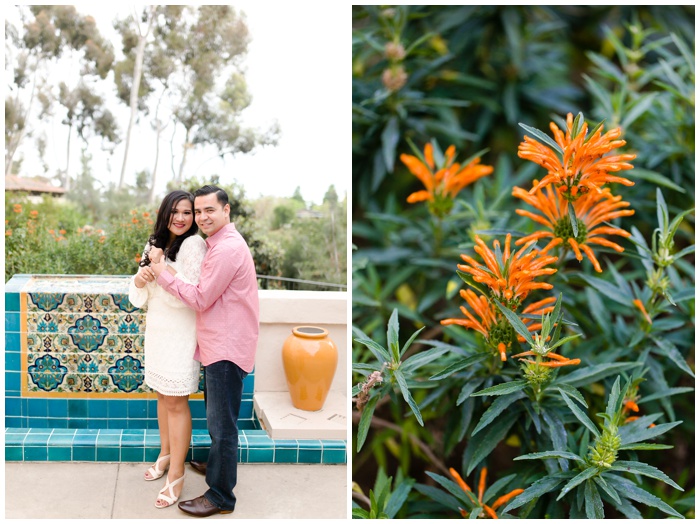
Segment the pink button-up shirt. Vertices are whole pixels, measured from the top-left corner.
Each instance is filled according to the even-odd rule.
[[[252,256],[246,242],[231,222],[205,240],[209,249],[203,261],[199,283],[195,286],[177,279],[166,270],[158,278],[158,284],[196,311],[197,340],[198,344],[194,357],[205,366],[224,360],[232,361],[248,374],[253,370],[259,330],[259,304],[256,272]]]

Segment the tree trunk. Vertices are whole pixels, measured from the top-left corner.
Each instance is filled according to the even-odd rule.
[[[66,191],[70,191],[70,177],[69,172],[70,152],[70,148],[72,133],[72,125],[69,125],[68,129],[67,150],[66,169],[65,167],[63,186]]]
[[[167,90],[167,85],[163,91],[157,105],[154,120],[154,127],[156,131],[156,145],[154,166],[152,172],[152,180],[148,198],[148,202],[152,205],[155,201],[155,191],[157,170],[159,158],[159,145],[161,133],[167,128],[167,124],[163,125],[158,119],[158,115],[161,102]]]
[[[181,184],[183,179],[184,168],[186,161],[187,153],[191,146],[189,139],[191,128],[186,129],[186,134],[183,146],[183,155],[178,174],[176,181],[179,184]]]
[[[145,34],[140,34],[138,44],[136,48],[136,56],[133,74],[133,82],[130,94],[130,118],[126,134],[124,155],[118,188],[123,188],[131,134],[137,112],[138,94],[142,72],[143,60],[147,38],[151,30],[155,17],[156,6],[151,6],[151,12],[149,17],[148,26]]]

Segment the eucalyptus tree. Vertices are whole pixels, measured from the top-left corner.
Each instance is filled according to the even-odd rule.
[[[74,6],[62,5],[28,6],[29,11],[20,7],[21,29],[6,23],[6,54],[10,71],[8,86],[9,90],[5,103],[6,112],[5,125],[5,172],[10,173],[14,158],[24,138],[32,133],[36,118],[33,114],[36,99],[40,99],[43,108],[38,117],[50,116],[53,99],[52,88],[56,87],[59,75],[55,74],[60,58],[67,57],[75,59],[80,65],[80,74],[83,79],[94,78],[104,79],[111,69],[114,58],[112,47],[101,35],[92,16],[79,14]],[[105,120],[100,125],[104,131]]]

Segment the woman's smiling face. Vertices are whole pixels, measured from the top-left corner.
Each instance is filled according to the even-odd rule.
[[[194,219],[193,214],[193,207],[191,202],[188,199],[184,198],[179,201],[171,211],[170,221],[168,228],[172,235],[179,236],[185,233],[191,228]]]

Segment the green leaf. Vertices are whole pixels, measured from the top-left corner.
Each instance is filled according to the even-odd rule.
[[[578,222],[573,204],[570,202],[568,202],[567,205],[569,220],[571,225],[574,238],[578,237]]]
[[[560,393],[565,402],[576,418],[581,422],[597,437],[600,435],[599,431],[595,425],[585,413],[573,403],[566,394]]]
[[[465,369],[475,363],[482,361],[486,359],[490,356],[486,353],[482,353],[473,355],[457,362],[449,366],[440,372],[430,377],[430,380],[439,380],[444,378],[458,371]]]
[[[579,274],[580,277],[592,286],[605,297],[628,307],[632,305],[634,298],[631,294],[629,294],[610,283],[600,278],[580,273]]]
[[[642,503],[648,506],[655,507],[668,514],[681,518],[685,518],[667,504],[657,497],[638,487],[630,481],[616,475],[610,474],[605,474],[605,480],[615,488],[619,494],[634,501]]]
[[[605,518],[603,507],[603,503],[597,488],[593,480],[590,479],[586,481],[585,488],[585,506],[587,519],[601,519]]]
[[[393,519],[406,501],[415,481],[414,479],[404,479],[394,491],[387,502],[384,511],[389,519]]]
[[[662,424],[649,428],[649,424],[659,416],[644,416],[619,428],[619,435],[621,439],[621,445],[626,445],[654,438],[668,431],[674,427],[682,423],[682,421],[678,421]]]
[[[575,388],[569,384],[562,383],[560,384],[555,384],[555,387],[562,393],[564,393],[579,402],[583,406],[587,408],[588,406],[584,398],[580,392]]]
[[[641,404],[655,400],[663,398],[667,398],[670,396],[695,391],[695,388],[689,387],[675,387],[673,388],[669,388],[651,395],[645,396],[642,400],[637,401],[637,404]]]
[[[671,449],[675,446],[661,444],[645,443],[640,443],[634,444],[624,445],[619,448],[619,450],[652,450]]]
[[[550,352],[551,351],[552,351],[558,347],[572,340],[582,336],[582,334],[575,334],[566,337],[562,339],[560,339],[552,345],[548,346]]]
[[[635,461],[627,461],[617,460],[612,465],[610,470],[643,475],[662,481],[681,491],[685,491],[680,486],[671,479],[664,473],[651,465]]]
[[[400,357],[398,347],[399,322],[398,321],[398,310],[394,309],[388,323],[387,332],[387,344],[392,356],[392,363],[400,363]]]
[[[567,483],[561,491],[559,495],[556,500],[558,501],[571,491],[575,487],[589,479],[599,474],[600,471],[598,467],[593,466],[584,470],[577,475]]]
[[[380,363],[388,362],[392,361],[388,351],[384,347],[362,334],[362,337],[355,338],[355,341],[366,346]]]
[[[512,417],[504,418],[498,420],[490,426],[480,438],[475,439],[471,439],[465,452],[471,456],[466,473],[470,474],[475,467],[487,456],[492,452],[495,448],[506,436],[511,428],[517,420],[517,415]]]
[[[458,486],[456,482],[441,475],[428,471],[424,472],[445,489],[459,501],[470,508],[474,506],[475,500],[471,500],[467,494]]]
[[[545,494],[553,491],[563,482],[567,479],[573,477],[573,472],[560,472],[544,477],[535,482],[528,487],[520,494],[510,501],[503,511],[505,513],[513,509],[520,507],[533,500],[538,499]]]
[[[528,133],[537,139],[543,142],[551,147],[558,152],[563,155],[563,151],[561,147],[552,139],[547,135],[541,131],[535,128],[526,125],[522,123],[518,124]]]
[[[533,338],[528,329],[525,325],[520,319],[517,314],[505,307],[497,300],[494,302],[518,334],[520,334],[530,345],[534,344]]]
[[[475,429],[473,430],[472,435],[473,436],[487,426],[501,413],[518,400],[525,397],[525,395],[522,391],[518,391],[512,394],[504,395],[494,400],[490,407],[485,411]]]
[[[584,138],[584,143],[587,143],[604,124],[605,120],[606,119],[604,119],[596,125],[593,129],[589,131],[585,139]]]
[[[619,363],[611,363],[599,364],[579,369],[562,377],[558,378],[558,385],[565,383],[575,387],[580,387],[590,384],[608,376],[619,373],[620,371],[643,365],[641,362],[634,362],[628,363],[623,362]]]
[[[671,261],[675,262],[679,259],[682,258],[687,255],[695,252],[695,245],[693,244],[674,254]]]
[[[445,353],[449,351],[449,348],[436,347],[415,354],[402,362],[401,369],[405,372],[412,371],[419,368],[424,365],[434,361]]]
[[[496,385],[471,394],[472,397],[479,396],[483,396],[506,395],[524,389],[528,384],[528,382],[524,380],[517,380]]]
[[[399,127],[399,122],[397,116],[392,116],[387,123],[381,135],[383,157],[386,168],[389,173],[393,173],[396,155],[396,149],[400,138]]]
[[[662,238],[666,238],[668,233],[669,218],[667,206],[660,188],[657,188],[656,192],[657,204],[657,218],[660,230],[661,230]]]
[[[686,192],[684,188],[676,184],[663,175],[654,171],[639,168],[635,168],[624,173],[627,178],[633,178],[646,180],[658,186],[663,186],[678,192],[682,193]]]
[[[420,333],[424,328],[425,330],[425,326],[419,329],[412,334],[412,335],[407,341],[400,352],[400,356],[404,356],[403,355]]]
[[[549,451],[533,453],[516,457],[513,460],[547,459],[556,458],[560,458],[564,459],[573,460],[584,464],[586,463],[584,459],[574,453],[563,451],[551,450],[553,451]]]
[[[483,503],[489,504],[492,498],[494,498],[499,491],[511,481],[517,477],[517,474],[512,474],[504,477],[491,484],[486,490],[483,497]]]
[[[608,420],[613,421],[616,414],[619,410],[621,404],[624,399],[621,394],[620,387],[620,376],[618,376],[615,381],[612,388],[608,398],[608,402],[606,408],[606,415],[608,416]]]
[[[652,351],[665,357],[672,361],[676,366],[694,378],[694,373],[676,346],[666,339],[663,339],[652,336],[651,337],[658,348],[663,351],[659,351],[652,347]]]
[[[620,498],[616,491],[610,486],[606,483],[603,477],[599,475],[592,479],[615,503],[620,504],[621,502]]]
[[[368,401],[363,410],[361,416],[358,426],[357,435],[357,452],[359,453],[366,439],[376,405],[379,399],[379,395],[376,395]]]
[[[422,426],[424,425],[422,417],[420,411],[409,390],[406,382],[405,378],[400,370],[396,370],[392,373],[398,384],[404,398],[413,412],[420,425]]]

